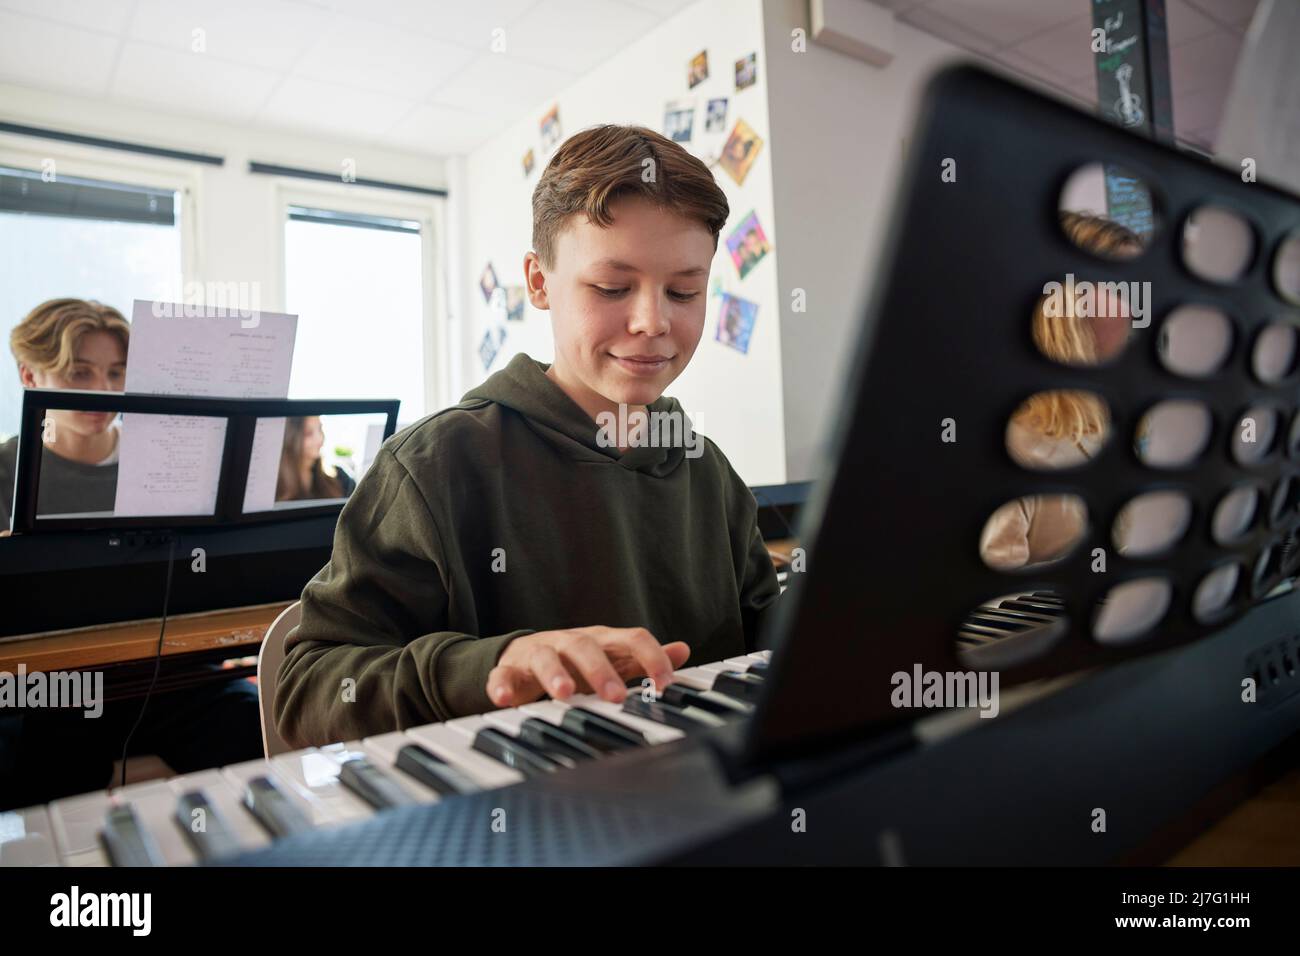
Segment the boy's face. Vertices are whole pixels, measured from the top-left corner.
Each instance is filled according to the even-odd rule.
[[[616,199],[610,206],[613,224],[605,229],[576,214],[556,238],[553,262],[548,269],[531,251],[524,260],[528,293],[534,307],[551,310],[556,357],[551,376],[592,416],[609,404],[646,405],[656,400],[687,366],[700,340],[705,317],[707,281],[716,244],[703,223],[667,211],[639,196]]]

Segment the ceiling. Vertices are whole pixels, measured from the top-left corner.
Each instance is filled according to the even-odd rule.
[[[200,115],[236,124],[307,133],[431,155],[468,152],[693,0],[0,0],[0,81],[76,94],[188,116]],[[1097,100],[1089,45],[1089,0],[875,0],[905,23],[1029,75],[1090,106]],[[1175,126],[1180,139],[1205,148],[1212,145],[1239,48],[1257,0],[1167,0]],[[505,30],[505,54],[490,51],[494,29]],[[205,52],[192,51],[196,29],[204,30]]]
[[[235,124],[296,131],[432,155],[467,152],[628,45],[692,0],[0,0],[0,82],[77,94],[189,116],[200,115]],[[504,29],[505,54],[491,51],[495,29]],[[205,52],[193,52],[195,29],[202,29]]]
[[[895,11],[898,20],[1034,78],[1090,106],[1096,106],[1097,95],[1093,60],[1088,41],[1092,25],[1089,0],[874,0],[879,5]],[[1208,150],[1212,149],[1239,50],[1258,0],[1166,0],[1175,134],[1181,140]]]

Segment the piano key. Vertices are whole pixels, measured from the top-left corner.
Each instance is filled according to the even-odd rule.
[[[628,695],[623,704],[624,712],[650,720],[660,724],[690,732],[723,726],[725,721],[713,714],[692,706],[677,706],[658,699],[649,700],[640,693]]]
[[[120,806],[129,806],[135,815],[136,825],[146,834],[151,844],[161,855],[163,864],[177,866],[192,865],[198,858],[192,845],[177,823],[175,817],[177,797],[165,780],[150,780],[115,789],[111,794]],[[130,824],[125,815],[120,815],[124,832],[129,830]]]
[[[436,802],[443,793],[472,792],[481,788],[463,774],[415,743],[404,732],[392,732],[361,740],[361,750],[375,762],[391,770],[391,775],[415,801],[423,803]],[[437,770],[433,769],[429,761],[437,762]],[[409,748],[409,752],[403,757],[402,751]],[[417,756],[422,752],[428,759]]]
[[[497,728],[485,723],[475,734],[472,744],[473,749],[494,759],[506,766],[519,771],[526,776],[539,776],[570,768],[574,765],[572,761],[561,762],[540,752],[535,748]]]
[[[753,705],[710,690],[701,690],[676,683],[664,689],[660,697],[665,702],[679,706],[690,705],[724,718],[746,716],[754,711]]]
[[[183,796],[196,791],[201,793],[221,816],[224,824],[243,850],[257,849],[269,844],[270,840],[265,830],[249,813],[242,800],[242,788],[238,788],[218,769],[211,769],[171,778],[166,782],[175,795],[178,807]],[[194,818],[192,814],[185,826],[189,829]]]
[[[752,674],[734,671],[726,671],[717,675],[714,681],[713,690],[752,704],[757,703],[766,685],[762,678]]]
[[[270,778],[272,784],[277,786],[286,800],[313,826],[323,825],[337,821],[337,817],[326,808],[307,790],[296,787],[274,772],[273,768],[266,760],[256,759],[223,768],[221,772],[239,796],[240,803],[248,813],[251,809],[249,802],[249,786],[252,781],[261,778]],[[265,829],[264,821],[259,817],[258,824]]]
[[[514,784],[524,779],[522,774],[472,750],[470,737],[450,728],[447,724],[435,724],[406,730],[412,741],[423,746],[461,771],[484,790]]]
[[[17,810],[0,812],[0,868],[9,867],[58,866],[60,862],[52,824],[48,810],[44,807],[37,806]]]
[[[603,755],[601,750],[584,740],[581,735],[566,730],[540,718],[530,717],[525,719],[517,736],[520,740],[533,746],[553,759],[564,757],[575,763],[598,758]]]
[[[717,675],[721,670],[716,671],[706,670],[701,667],[682,668],[674,674],[674,684],[687,686],[702,690],[711,690]]]
[[[273,774],[268,773],[249,779],[245,795],[245,804],[249,811],[262,825],[271,836],[277,839],[313,829],[313,821],[289,796],[283,786],[275,780]]]
[[[569,699],[569,704],[591,710],[641,733],[649,744],[653,745],[681,739],[684,735],[683,731],[670,727],[624,712],[619,704],[606,701],[594,695],[576,695]]]
[[[572,707],[564,706],[560,724],[564,729],[579,736],[593,746],[608,753],[651,746],[650,741],[640,731],[596,711],[580,706]]]
[[[95,791],[90,793],[56,800],[49,805],[50,818],[60,860],[64,866],[108,866],[108,860],[99,841],[99,832],[112,801],[107,791]]]
[[[107,856],[115,867],[156,867],[166,865],[167,861],[148,830],[141,822],[134,807],[130,803],[112,805],[107,813],[101,835]]]
[[[351,756],[342,762],[339,773],[339,781],[347,789],[378,810],[415,804],[415,802],[401,786],[385,774],[365,756]]]
[[[272,768],[285,779],[300,788],[307,789],[326,810],[334,822],[343,822],[367,818],[375,812],[372,807],[349,791],[339,780],[340,763],[335,758],[341,747],[333,753],[316,748],[275,755],[270,761]]]
[[[206,862],[237,854],[244,849],[224,815],[202,790],[195,789],[182,794],[176,800],[173,819],[198,860]]]

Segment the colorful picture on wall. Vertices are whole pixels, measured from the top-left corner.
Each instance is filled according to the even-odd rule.
[[[705,133],[711,133],[721,132],[725,129],[728,107],[728,98],[713,98],[707,101],[705,124]]]
[[[541,152],[543,156],[548,155],[554,147],[559,144],[561,137],[561,128],[557,103],[541,118],[539,125],[541,140]]]
[[[484,371],[489,371],[500,349],[502,339],[498,339],[493,330],[489,329],[485,332],[478,350],[479,355]]]
[[[707,49],[703,50],[690,60],[688,71],[688,87],[693,88],[709,76]]]
[[[530,148],[524,155],[522,159],[522,164],[525,176],[529,175],[532,171],[535,164],[534,151]]]
[[[674,142],[683,143],[690,142],[693,134],[693,124],[695,109],[694,100],[677,100],[668,102],[665,107],[664,128],[664,135]]]
[[[763,145],[763,141],[745,121],[738,119],[723,149],[719,164],[738,185],[743,185],[745,179]]]
[[[725,293],[721,299],[717,329],[715,339],[719,342],[747,354],[758,309],[758,303]]]
[[[490,261],[486,266],[481,275],[479,281],[480,287],[485,303],[491,304],[493,293],[497,290],[498,286],[497,276]]]
[[[735,89],[739,91],[751,86],[757,81],[756,53],[751,53],[735,62]]]
[[[756,213],[752,212],[740,222],[727,239],[726,244],[740,277],[745,278],[752,270],[771,250],[770,244],[757,218]]]
[[[522,321],[524,312],[525,296],[524,286],[511,286],[506,288],[506,312],[508,321]]]

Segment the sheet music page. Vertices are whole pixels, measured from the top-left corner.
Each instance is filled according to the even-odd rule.
[[[297,316],[267,312],[240,313],[233,310],[135,300],[125,382],[127,392],[220,397],[282,398],[287,396],[296,330]],[[227,421],[220,419],[204,420],[191,417],[133,414],[123,416],[119,471],[114,514],[121,516],[211,514],[214,509]],[[258,420],[247,499],[273,498],[284,420]]]

